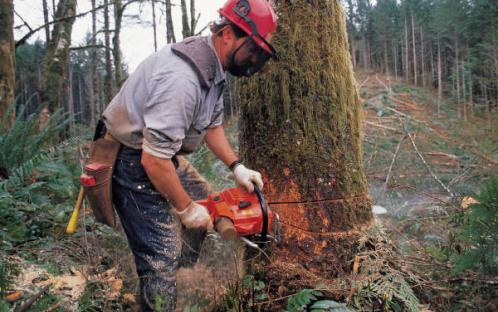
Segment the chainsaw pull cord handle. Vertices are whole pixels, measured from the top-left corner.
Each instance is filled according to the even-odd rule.
[[[260,203],[262,212],[263,220],[262,230],[261,234],[261,238],[264,242],[266,240],[268,232],[268,207],[266,202],[262,193],[258,187],[254,182],[254,191],[256,194]]]

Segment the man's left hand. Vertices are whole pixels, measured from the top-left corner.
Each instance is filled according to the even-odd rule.
[[[254,182],[258,187],[260,189],[262,189],[264,184],[260,172],[256,171],[246,168],[243,164],[240,164],[235,167],[233,171],[235,178],[236,182],[241,186],[245,187],[248,192],[254,192]]]

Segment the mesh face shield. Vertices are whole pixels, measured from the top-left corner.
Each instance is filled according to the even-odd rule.
[[[271,57],[272,59],[272,54],[269,53],[256,43],[253,38],[253,35],[251,35],[232,53],[231,58],[231,74],[235,76],[243,76],[248,77],[259,71],[266,63]],[[236,56],[240,51],[244,51],[248,56],[242,61],[237,61]]]

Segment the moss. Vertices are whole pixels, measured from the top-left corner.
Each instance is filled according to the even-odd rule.
[[[362,156],[360,132],[361,106],[350,61],[344,15],[338,1],[318,0],[296,0],[292,1],[275,1],[279,15],[279,27],[273,42],[279,54],[279,61],[268,64],[264,71],[249,79],[239,80],[237,87],[239,94],[238,100],[241,106],[241,156],[250,165],[263,171],[268,178],[271,188],[266,190],[270,200],[284,199],[290,183],[298,185],[299,200],[316,200],[330,198],[360,196],[355,200],[334,204],[324,203],[314,208],[307,204],[303,217],[309,220],[308,230],[319,231],[348,230],[371,219],[370,204],[367,194],[367,183],[362,170]],[[298,209],[291,206],[284,209]]]

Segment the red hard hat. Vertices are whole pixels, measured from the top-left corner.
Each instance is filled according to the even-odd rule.
[[[271,34],[276,30],[277,24],[277,18],[272,6],[267,0],[228,0],[223,7],[219,9],[220,15],[226,18],[249,35],[253,35],[253,40],[262,48],[272,56],[275,54],[275,50],[267,40]]]

